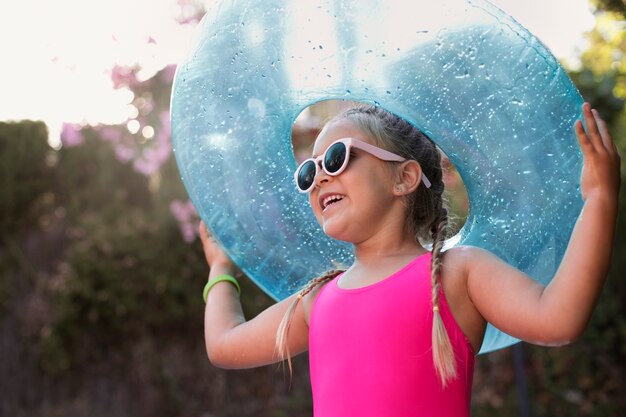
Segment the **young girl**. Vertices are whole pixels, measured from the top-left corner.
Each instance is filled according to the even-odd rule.
[[[316,138],[312,158],[302,163],[295,174],[298,191],[308,193],[312,211],[327,235],[354,245],[355,262],[345,271],[334,271],[314,280],[300,292],[276,304],[248,322],[244,318],[238,295],[238,284],[232,277],[235,266],[201,226],[201,238],[211,273],[206,288],[205,336],[208,355],[214,365],[226,368],[247,368],[273,363],[309,350],[315,416],[468,416],[475,353],[480,349],[487,322],[518,339],[545,345],[562,345],[579,337],[585,327],[601,289],[609,266],[620,182],[620,161],[616,148],[597,112],[585,103],[583,111],[587,132],[579,120],[574,128],[583,153],[582,196],[585,202],[559,270],[546,288],[488,252],[474,247],[455,247],[442,253],[448,219],[442,199],[443,185],[439,151],[425,135],[405,121],[377,107],[356,107],[331,120]],[[431,252],[421,244],[432,242]]]

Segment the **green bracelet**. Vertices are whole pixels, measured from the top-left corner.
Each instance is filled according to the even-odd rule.
[[[209,280],[206,284],[203,291],[203,299],[206,304],[206,302],[209,290],[217,283],[223,281],[227,281],[231,283],[236,287],[239,297],[241,293],[241,289],[236,279],[229,275],[223,274],[225,275],[220,275]]]

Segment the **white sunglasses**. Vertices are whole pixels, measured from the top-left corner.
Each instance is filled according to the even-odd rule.
[[[327,148],[323,154],[315,158],[310,158],[302,162],[297,169],[294,174],[295,181],[298,189],[301,193],[306,193],[312,190],[315,183],[315,177],[321,167],[327,175],[336,176],[342,173],[348,165],[350,157],[350,151],[352,147],[362,150],[384,161],[404,162],[406,159],[398,155],[355,138],[343,138],[334,142]],[[422,173],[421,180],[427,188],[431,188],[431,184],[427,177]]]

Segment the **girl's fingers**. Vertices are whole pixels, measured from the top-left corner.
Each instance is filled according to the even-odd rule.
[[[204,221],[200,221],[199,228],[199,230],[202,242],[203,241],[205,241],[207,237],[207,232],[206,227],[203,222]]]
[[[214,240],[213,236],[210,234],[205,224],[201,220],[199,227],[201,241],[202,241],[203,245],[205,245],[209,242],[213,242]]]
[[[582,151],[585,153],[592,151],[593,147],[591,142],[584,128],[583,124],[581,120],[577,120],[575,123],[575,128],[576,136],[580,145]]]
[[[596,150],[603,146],[603,140],[597,124],[596,119],[593,114],[589,103],[583,103],[583,116],[585,120],[587,135],[590,142]]]
[[[585,121],[584,125],[580,120],[575,123],[576,134],[582,150],[587,152],[596,151],[607,151],[611,154],[616,154],[617,150],[616,146],[609,133],[606,124],[597,111],[590,106],[589,103],[583,103],[583,117]]]
[[[598,125],[599,130],[604,146],[607,150],[611,150],[616,151],[616,146],[609,133],[606,124],[597,111],[593,108],[592,113]]]

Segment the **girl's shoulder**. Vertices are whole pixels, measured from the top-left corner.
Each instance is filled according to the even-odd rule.
[[[302,306],[304,310],[304,316],[308,326],[310,322],[311,313],[316,300],[319,294],[322,289],[337,277],[332,277],[334,278],[323,282],[315,286],[312,290],[302,297]]]
[[[468,273],[474,267],[495,262],[498,258],[490,252],[484,249],[478,247],[467,245],[457,245],[445,251],[443,257],[443,265],[460,273]]]
[[[460,245],[449,249],[444,252],[442,260],[442,280],[444,288],[450,292],[458,294],[460,293],[469,294],[476,283],[483,282],[488,282],[491,277],[495,275],[499,276],[509,273],[512,268],[495,255],[487,250],[478,247],[466,245]]]
[[[447,250],[443,253],[441,280],[444,294],[453,317],[474,348],[475,352],[479,350],[485,330],[486,322],[476,307],[470,295],[469,278],[477,263],[485,262],[485,259],[490,257],[490,253],[486,250],[471,246],[456,246]]]

